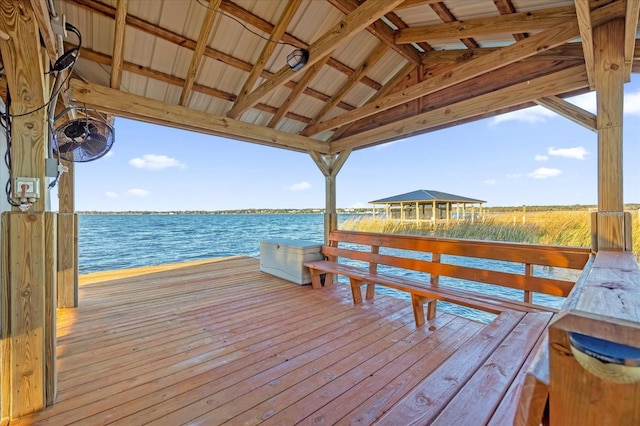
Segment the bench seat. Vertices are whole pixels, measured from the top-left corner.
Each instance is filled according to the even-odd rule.
[[[423,325],[425,321],[424,304],[428,305],[427,319],[432,319],[435,315],[435,305],[437,300],[445,301],[472,308],[479,309],[496,314],[511,310],[530,312],[558,312],[551,308],[485,294],[458,290],[440,286],[435,286],[428,283],[389,274],[374,272],[364,268],[325,260],[304,262],[304,266],[309,267],[313,288],[321,288],[321,274],[330,274],[341,275],[349,278],[352,288],[354,304],[362,303],[361,285],[367,285],[366,299],[373,299],[373,285],[378,284],[411,294],[415,318],[417,327]]]

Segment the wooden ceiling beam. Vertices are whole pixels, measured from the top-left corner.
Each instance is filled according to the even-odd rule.
[[[597,131],[596,120],[596,115],[590,112],[568,102],[556,96],[547,97],[535,100],[536,103],[588,129],[593,131]]]
[[[382,42],[357,69],[334,95],[330,101],[326,102],[318,113],[312,119],[308,126],[312,126],[316,124],[330,112],[346,95],[350,91],[354,88],[363,77],[365,73],[369,71],[388,51],[388,47]],[[300,134],[305,135],[304,129]]]
[[[639,28],[638,26],[640,13],[640,1],[635,1],[627,0],[627,11],[625,17],[625,23],[624,52],[626,81],[629,82],[632,67],[634,60],[634,53],[637,44],[636,35]]]
[[[223,11],[266,33],[272,33],[274,25],[267,21],[241,7],[235,3],[229,0],[222,0],[220,8]],[[309,49],[309,44],[297,38],[290,34],[285,32],[282,38],[282,42],[290,44],[295,47]],[[333,58],[329,58],[327,65],[335,69],[344,74],[349,75],[353,73],[353,69],[341,62]],[[363,83],[370,86],[377,91],[382,85],[367,77],[363,79]]]
[[[180,105],[185,106],[187,105],[196,76],[213,30],[213,26],[217,13],[217,9],[219,6],[221,0],[211,0],[206,7],[205,15],[195,47],[192,53],[192,57],[188,71],[185,79],[185,83],[180,96]]]
[[[589,86],[591,90],[595,90],[595,67],[594,56],[593,33],[593,27],[591,21],[591,15],[590,0],[575,0],[575,6],[582,44],[586,68],[589,81]]]
[[[343,20],[327,32],[309,47],[309,60],[306,66],[310,66],[332,52],[338,47],[348,42],[359,32],[392,9],[404,0],[387,0],[383,2],[368,0],[352,12]],[[231,118],[237,117],[295,76],[296,72],[286,64],[272,77],[246,96],[231,109],[227,115]]]
[[[381,20],[377,20],[366,28],[369,32],[389,47],[406,59],[415,63],[415,64],[419,64],[421,60],[421,54],[413,46],[407,45],[399,45],[394,42],[394,30]],[[347,15],[357,8],[360,3],[356,0],[326,0],[346,15]]]
[[[264,47],[259,57],[244,83],[242,88],[239,93],[238,100],[243,99],[252,89],[255,83],[265,68],[267,62],[275,49],[276,45],[282,37],[295,14],[301,4],[301,0],[289,0],[289,1],[279,20]]]
[[[405,0],[403,3],[396,7],[396,10],[400,10],[415,7],[437,3],[443,0]]]
[[[401,69],[385,84],[381,90],[372,95],[372,97],[366,101],[366,104],[371,103],[380,98],[385,96],[390,93],[404,81],[408,76],[411,73],[417,68],[413,63],[409,62]],[[349,123],[337,129],[332,135],[330,140],[333,141],[341,138],[343,134],[347,132],[352,127],[353,123]]]
[[[461,63],[496,51],[502,48],[494,48],[460,49],[450,50],[440,50],[427,53],[423,58],[423,65],[431,66],[441,64],[446,64]],[[523,59],[524,60],[582,60],[584,57],[581,43],[568,43],[540,53],[532,57]]]
[[[71,98],[76,102],[91,108],[121,117],[177,128],[253,143],[302,152],[315,151],[328,154],[329,144],[302,136],[284,132],[249,123],[233,120],[229,118],[191,109],[178,105],[171,104],[98,85],[83,82],[72,78],[69,89]]]
[[[494,0],[494,4],[495,4],[498,10],[501,15],[506,15],[516,13],[516,10],[511,0]],[[516,33],[512,35],[517,42],[527,37],[527,33]]]
[[[58,49],[57,38],[51,25],[51,20],[48,5],[46,0],[31,0],[30,2],[38,25],[40,34],[50,61],[53,64],[63,52]]]
[[[118,0],[116,11],[114,36],[113,51],[111,67],[110,84],[111,88],[119,89],[121,84],[122,74],[122,65],[124,58],[124,46],[126,27],[126,19],[128,3],[128,0]]]
[[[127,25],[151,35],[190,50],[194,50],[197,42],[182,35],[160,27],[154,24],[129,14],[126,18]],[[223,0],[219,8],[235,17],[244,16],[251,16],[251,21],[246,22],[267,33],[272,33],[273,25],[246,11],[228,0]],[[253,67],[250,63],[214,49],[207,47],[204,52],[205,57],[220,61],[235,68],[250,72]],[[65,0],[71,3],[97,14],[114,19],[116,14],[115,8],[95,0]],[[327,64],[346,75],[350,75],[354,70],[334,58],[330,58]],[[301,47],[308,47],[307,44],[285,33],[282,41]],[[381,84],[367,77],[361,81],[375,90],[380,90]],[[261,76],[267,79],[273,75],[265,70]],[[294,83],[290,87],[294,87]]]
[[[456,18],[446,5],[442,2],[430,4],[431,9],[435,12],[442,21],[446,23],[453,22],[457,22]],[[470,49],[479,48],[480,46],[476,41],[468,37],[460,38],[460,40],[466,47]]]
[[[524,59],[567,42],[579,35],[578,25],[575,19],[569,19],[562,24],[544,32],[539,33],[489,54],[464,63],[452,69],[443,69],[434,73],[432,77],[416,84],[400,92],[391,94],[354,110],[320,123],[308,129],[306,133],[312,135],[347,124],[418,98],[454,85],[510,64]],[[624,2],[616,2],[592,11],[592,22],[596,25],[614,18],[624,16],[625,8]]]
[[[305,89],[311,82],[326,63],[329,57],[329,54],[324,58],[305,70],[303,77],[299,80],[295,88],[291,92],[287,98],[282,104],[278,110],[273,116],[267,125],[270,128],[274,128],[286,114],[289,109],[295,100],[303,93]]]
[[[552,28],[570,19],[576,19],[575,7],[564,7],[503,15],[437,24],[400,29],[395,32],[395,41],[400,44],[426,41],[456,39],[498,34],[526,33],[536,30],[544,30]]]
[[[123,70],[138,75],[150,78],[165,83],[184,88],[185,80],[179,77],[136,64],[124,61],[122,66]],[[236,100],[235,94],[217,89],[194,82],[192,89],[193,91],[205,94],[213,97],[231,102]],[[100,64],[109,65],[112,60],[110,56],[84,48],[81,48],[81,56],[86,59]],[[311,118],[302,116],[291,112],[286,112],[285,117],[307,124],[311,121]],[[256,109],[273,114],[277,112],[278,108],[260,103],[255,106]]]
[[[576,66],[559,72],[511,86],[449,105],[402,120],[341,139],[331,143],[331,152],[338,152],[351,149],[358,149],[408,137],[414,135],[423,133],[431,129],[458,122],[493,111],[497,111],[507,108],[525,104],[542,96],[550,96],[577,90],[588,86],[586,74],[583,66]]]
[[[399,29],[402,29],[410,27],[394,12],[388,12],[385,16],[389,21]],[[414,43],[418,46],[425,52],[429,52],[434,51],[434,48],[429,44],[425,42]],[[423,52],[420,57],[424,56]]]

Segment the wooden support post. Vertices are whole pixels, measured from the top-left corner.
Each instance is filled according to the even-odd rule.
[[[0,261],[2,270],[0,277],[0,366],[0,423],[4,425],[8,422],[11,416],[11,382],[10,378],[11,370],[11,359],[10,323],[10,306],[9,253],[10,247],[8,235],[10,213],[6,212],[1,214],[1,229],[2,237],[0,240],[2,244],[1,259]]]
[[[593,31],[595,48],[595,82],[597,91],[598,167],[598,202],[597,227],[598,250],[624,250],[626,241],[623,208],[622,159],[623,86],[625,81],[624,62],[624,19],[617,19],[596,27]]]
[[[77,241],[76,228],[77,214],[75,214],[74,189],[74,167],[73,163],[64,161],[64,165],[68,167],[68,172],[62,174],[59,181],[59,189],[58,193],[59,199],[58,231],[58,259],[57,268],[58,272],[57,285],[58,307],[63,308],[78,307],[78,266],[76,261],[77,255]]]
[[[439,275],[431,274],[430,279],[430,284],[433,286],[438,286],[439,284]],[[434,263],[440,263],[441,259],[441,253],[434,253],[436,252],[432,253],[432,257],[431,262]]]
[[[45,390],[45,406],[49,406],[53,404],[57,393],[57,377],[56,352],[57,341],[56,334],[57,282],[57,214],[49,212],[44,212],[45,242],[45,328],[44,332],[45,346],[45,367],[44,372]]]
[[[640,282],[640,271],[632,253],[601,251],[597,255],[591,270],[583,272],[584,283],[577,283],[559,314],[554,317],[549,327],[549,409],[551,425],[640,425],[640,405],[637,400],[640,393],[640,382],[618,383],[613,376],[602,378],[581,366],[572,352],[568,333],[573,332],[620,344],[638,348],[640,340],[640,300],[637,289]]]
[[[48,129],[46,108],[41,108],[49,99],[48,57],[42,47],[36,14],[33,8],[39,2],[19,1],[5,1],[0,9],[0,30],[9,35],[8,39],[0,38],[0,47],[8,89],[12,96],[10,113],[15,116],[12,120],[12,177],[39,178],[40,197],[32,202],[27,213],[14,208],[3,221],[3,238],[7,249],[3,254],[3,294],[8,315],[8,324],[3,324],[2,347],[2,391],[1,400],[3,416],[14,419],[42,409],[55,395],[55,333],[55,302],[54,295],[56,251],[55,245],[55,217],[45,213],[49,195],[45,173],[45,159],[47,155]]]
[[[420,223],[419,222],[420,217],[419,212],[419,203],[417,202],[415,203],[416,211],[416,215],[415,220],[416,218],[416,224]]]
[[[432,203],[432,220],[435,225],[436,222],[436,203],[434,200]]]

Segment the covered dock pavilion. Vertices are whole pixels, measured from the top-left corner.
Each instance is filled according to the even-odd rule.
[[[441,220],[448,222],[453,219],[457,221],[468,219],[473,222],[478,217],[482,218],[484,214],[483,205],[487,201],[431,190],[418,190],[368,202],[373,205],[373,214],[375,218],[377,205],[384,205],[385,217],[389,219],[397,219],[402,222],[412,220],[417,222],[426,221],[435,222]]]
[[[150,278],[151,291],[132,300],[129,290],[142,283],[134,273],[125,275],[122,287],[79,286],[77,222],[72,162],[58,182],[59,212],[51,212],[49,118],[68,106],[94,109],[108,118],[121,117],[297,152],[312,159],[325,179],[325,240],[337,228],[336,189],[340,170],[354,151],[537,105],[542,106],[597,134],[597,210],[592,217],[594,263],[584,270],[582,282],[573,288],[573,315],[558,316],[542,333],[550,339],[540,347],[552,386],[540,398],[550,406],[550,424],[640,424],[639,383],[620,385],[592,376],[570,355],[569,330],[640,347],[640,278],[637,263],[628,261],[632,232],[631,217],[623,212],[623,86],[640,68],[639,0],[365,0],[156,0],[2,0],[0,7],[1,85],[5,111],[0,139],[11,160],[1,175],[21,179],[33,196],[25,197],[17,190],[2,198],[2,257],[0,296],[0,423],[29,424],[42,409],[43,423],[65,424],[64,404],[55,405],[68,397],[69,382],[92,376],[85,368],[72,372],[67,369],[103,362],[125,368],[118,383],[99,382],[114,407],[89,400],[100,395],[77,388],[71,404],[80,423],[97,409],[118,411],[126,403],[133,413],[153,407],[149,393],[163,409],[173,407],[189,416],[189,406],[173,405],[194,382],[183,375],[171,394],[155,387],[163,377],[145,375],[143,369],[158,366],[143,357],[129,364],[126,355],[147,349],[154,339],[162,348],[192,355],[193,340],[173,347],[164,336],[167,322],[173,325],[191,319],[208,333],[200,342],[225,341],[238,330],[226,328],[226,323],[204,324],[218,305],[207,288],[220,286],[220,300],[234,300],[232,312],[246,332],[266,327],[260,301],[282,297],[281,312],[312,303],[319,307],[318,318],[326,319],[341,297],[323,305],[324,290],[288,297],[287,291],[263,289],[248,297],[246,282],[256,284],[256,262],[222,264],[220,270],[197,271],[191,280],[183,280],[182,270]],[[366,304],[375,316],[358,315],[356,337],[376,329],[381,303]],[[566,98],[591,91],[597,92],[597,115],[568,102]],[[341,406],[367,394],[337,389]],[[104,347],[106,339],[117,345],[117,353],[102,352],[98,361],[92,348]],[[287,408],[279,404],[251,420],[256,424]],[[196,354],[173,365],[180,371],[204,359]],[[444,370],[431,388],[456,381]],[[436,410],[460,393],[438,394]],[[217,400],[208,393],[199,399],[204,408]],[[354,308],[346,303],[337,315],[353,315]],[[395,336],[389,341],[402,345],[415,339]],[[399,387],[382,385],[380,399]],[[289,358],[275,356],[279,367],[287,368]],[[451,370],[466,365],[463,351]],[[122,327],[102,329],[113,320],[125,322]],[[139,316],[135,303],[140,302],[149,315]],[[267,390],[282,383],[275,379],[263,384]],[[249,408],[261,402],[237,398]],[[378,398],[362,409],[379,409]],[[70,22],[83,39],[64,28]],[[311,381],[337,377],[331,371]],[[311,401],[315,405],[325,394],[320,390]],[[300,368],[314,369],[313,357]],[[540,424],[532,413],[523,421]],[[177,424],[192,421],[192,417],[179,417]],[[190,283],[206,287],[200,294]],[[477,277],[499,273],[482,270]],[[241,353],[258,349],[251,343]],[[473,402],[483,401],[470,390]]]

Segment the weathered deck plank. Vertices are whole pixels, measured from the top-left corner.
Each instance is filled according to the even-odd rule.
[[[482,324],[444,313],[416,329],[409,302],[384,295],[355,307],[352,303],[349,286],[335,285],[316,292],[259,272],[257,259],[233,258],[220,261],[155,269],[104,273],[86,277],[80,288],[80,307],[58,311],[59,394],[55,406],[11,424],[91,425],[192,424],[346,424],[353,420],[369,424],[440,368],[451,363],[468,340],[486,329]]]

